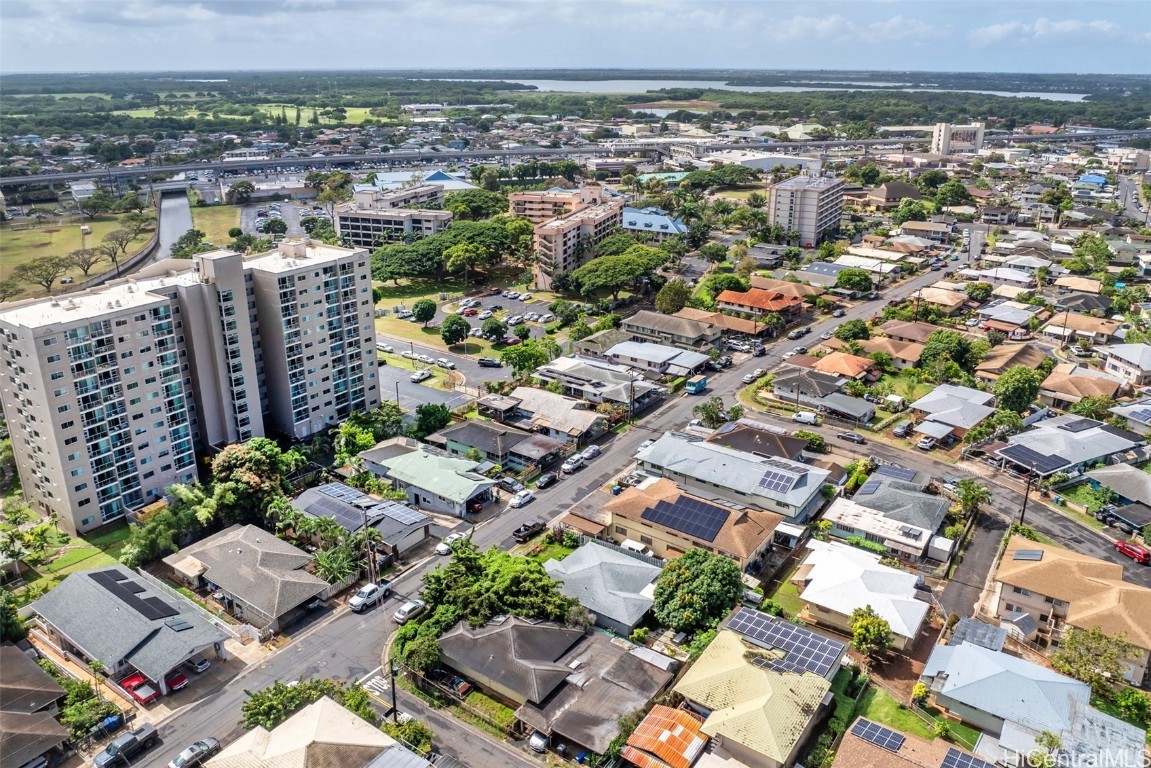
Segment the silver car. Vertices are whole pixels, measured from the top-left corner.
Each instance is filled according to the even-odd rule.
[[[401,625],[423,612],[426,607],[426,603],[418,598],[404,603],[395,613],[393,617],[396,622]]]

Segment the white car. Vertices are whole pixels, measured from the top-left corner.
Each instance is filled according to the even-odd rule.
[[[521,315],[516,315],[509,318],[505,323],[509,326],[515,326],[524,323],[524,319]]]
[[[441,358],[436,360],[435,365],[442,368],[449,370],[456,370],[456,364],[445,358]]]
[[[509,503],[510,508],[520,508],[535,499],[534,494],[529,490],[525,489],[514,494]]]
[[[435,551],[437,555],[447,555],[451,554],[451,546],[454,542],[468,538],[464,533],[451,533],[435,546]]]
[[[479,338],[483,336],[483,332],[482,328],[472,328],[469,332],[469,337],[475,338]]]
[[[376,345],[377,350],[387,353],[394,353],[394,348],[392,345],[380,342],[377,342]]]
[[[585,462],[599,457],[602,453],[601,448],[597,445],[589,445],[580,455]]]
[[[829,331],[828,331],[821,334],[821,339],[825,340],[829,340],[833,338],[833,333]]]
[[[545,313],[540,315],[538,319],[540,323],[548,324],[554,322],[555,318],[553,314],[549,313]]]
[[[524,293],[519,296],[519,299],[523,302],[527,302],[531,301],[533,297],[531,293]]]
[[[493,313],[489,310],[483,310],[478,316],[478,320],[484,320],[492,317]]]
[[[580,455],[576,454],[568,458],[561,466],[561,471],[566,474],[569,474],[575,472],[584,466],[584,460]]]
[[[413,373],[410,377],[410,381],[414,383],[420,383],[428,379],[432,378],[432,373],[426,369],[422,369]]]
[[[422,362],[429,365],[434,364],[435,360],[428,355],[422,354],[418,354],[417,358]]]
[[[411,359],[413,360],[418,359],[416,353],[410,350],[406,350],[401,353],[401,357],[407,359]]]
[[[785,359],[789,359],[797,354],[797,352],[793,351],[788,351],[782,355],[782,359],[787,360]]]

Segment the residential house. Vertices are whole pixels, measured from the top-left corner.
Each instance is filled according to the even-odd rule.
[[[1132,657],[1124,660],[1124,678],[1138,686],[1143,685],[1148,676],[1151,653],[1151,626],[1143,619],[1151,613],[1151,589],[1123,580],[1123,566],[1054,545],[1031,541],[1020,536],[1012,536],[995,572],[992,598],[993,612],[1007,628],[1043,646],[1058,646],[1067,626],[1085,629],[1098,628],[1107,636],[1123,634],[1136,651]],[[1021,613],[1030,616],[1031,622],[1019,622]]]
[[[441,448],[451,455],[474,459],[475,453],[479,453],[480,461],[489,462],[516,473],[523,472],[531,468],[547,469],[560,460],[565,441],[480,419],[470,419],[450,425],[426,438],[426,442]]]
[[[1002,755],[1010,759],[1032,754],[1038,748],[1037,739],[1044,732],[1055,734],[1061,741],[1061,758],[1073,765],[1105,760],[1107,765],[1135,768],[1143,764],[1144,731],[1090,707],[1090,686],[1030,661],[966,642],[955,645],[937,645],[926,662],[920,679],[928,688],[936,706],[993,737],[999,750],[994,759]]]
[[[994,286],[1004,285],[1028,289],[1034,288],[1036,284],[1035,277],[1024,270],[1007,267],[995,267],[987,269],[976,269],[968,268],[959,270],[958,275],[963,278],[971,281],[988,283]]]
[[[855,255],[849,253],[839,256],[832,265],[841,269],[860,269],[880,276],[881,280],[890,277],[894,279],[903,271],[900,264],[886,258],[877,258]]]
[[[417,508],[462,517],[480,510],[495,498],[493,490],[496,482],[476,472],[480,463],[469,459],[452,457],[440,451],[425,448],[369,462],[369,456],[365,456],[365,467],[378,466],[380,471],[368,469],[379,477],[390,481],[396,489],[405,491],[410,505]]]
[[[581,546],[562,560],[549,559],[543,566],[550,577],[560,583],[560,590],[565,596],[577,600],[594,615],[596,625],[628,638],[653,606],[655,582],[663,569],[657,560],[630,551],[618,549],[593,540]]]
[[[864,400],[852,397],[842,392],[847,379],[841,376],[822,372],[806,366],[793,364],[796,360],[816,362],[818,358],[797,355],[789,360],[790,365],[781,367],[773,378],[772,391],[777,398],[798,405],[805,405],[821,413],[831,413],[859,422],[869,422],[874,416],[875,410],[872,404]]]
[[[945,561],[950,556],[955,542],[936,535],[950,505],[945,499],[924,493],[918,486],[884,476],[877,472],[860,490],[853,499],[836,498],[824,514],[824,518],[832,523],[830,534],[841,539],[859,537],[886,547],[890,555],[911,562],[918,562],[927,559]]]
[[[1041,404],[1065,410],[1071,405],[1087,397],[1114,398],[1124,385],[1121,380],[1095,369],[1073,363],[1059,363],[1051,371],[1041,384],[1038,400]]]
[[[1121,321],[1100,318],[1068,311],[1064,311],[1053,316],[1042,330],[1043,335],[1065,344],[1071,344],[1078,340],[1097,345],[1107,344],[1113,340],[1122,325]]]
[[[59,748],[69,737],[69,731],[58,722],[59,704],[65,695],[64,689],[27,654],[15,645],[4,642],[0,647],[0,669],[4,670],[0,678],[0,752],[6,765],[19,766],[33,765],[36,759]]]
[[[995,412],[995,408],[991,405],[995,398],[993,394],[966,387],[943,383],[910,405],[913,414],[924,420],[915,428],[917,432],[942,440],[947,438],[962,439],[969,431]]]
[[[892,366],[902,370],[918,366],[924,347],[921,343],[900,340],[889,337],[875,337],[858,341],[860,349],[869,356],[878,353],[886,354],[890,357]]]
[[[618,718],[645,707],[670,683],[673,673],[646,660],[656,654],[613,639],[603,632],[586,632],[561,625],[509,616],[499,617],[476,629],[462,621],[439,638],[442,662],[494,694],[499,699],[518,706],[515,713],[519,722],[573,748],[573,754],[586,749],[603,755],[618,732]]]
[[[628,367],[590,358],[570,357],[560,357],[536,369],[533,375],[545,387],[557,381],[565,395],[581,398],[593,403],[611,403],[626,407],[635,412],[641,411],[660,402],[667,392],[666,388],[648,382],[630,371]]]
[[[827,292],[823,288],[802,283],[772,278],[756,274],[750,276],[750,288],[759,289],[787,296],[794,296],[806,300],[822,295]]]
[[[236,524],[162,559],[180,581],[193,590],[207,589],[235,617],[260,629],[278,630],[305,611],[304,605],[330,586],[305,569],[312,563],[312,556],[257,526]]]
[[[992,384],[1004,373],[1013,368],[1022,366],[1035,370],[1048,356],[1045,352],[1035,346],[1024,344],[1001,344],[996,347],[992,347],[982,361],[976,366],[975,373],[976,378],[988,384]]]
[[[632,339],[631,334],[621,329],[607,328],[596,332],[578,341],[572,342],[572,351],[574,355],[596,357],[603,357],[606,350],[618,343]]]
[[[1037,276],[1040,269],[1044,269],[1057,273],[1064,271],[1063,267],[1033,253],[1021,253],[1004,259],[1003,266]]]
[[[630,335],[630,339],[669,345],[685,349],[705,349],[714,346],[720,342],[722,335],[722,329],[710,323],[697,321],[674,315],[668,315],[648,310],[642,310],[624,318],[620,330]]]
[[[136,671],[155,683],[162,694],[168,693],[164,678],[184,662],[204,652],[226,660],[224,641],[229,635],[206,618],[203,610],[174,590],[163,587],[152,577],[141,575],[120,564],[70,574],[61,583],[31,605],[50,642],[84,662],[99,661],[109,676],[119,679]]]
[[[980,212],[980,221],[985,224],[1003,226],[1011,223],[1013,216],[1013,208],[1002,206],[984,206]]]
[[[895,208],[906,198],[917,200],[921,199],[921,194],[917,187],[906,182],[896,180],[884,183],[868,191],[866,197],[866,205],[875,210],[887,210]]]
[[[620,755],[628,763],[639,768],[690,768],[703,754],[708,742],[708,736],[702,732],[702,718],[688,710],[657,704],[652,708],[629,736]]]
[[[1037,324],[1047,317],[1046,311],[1041,307],[1013,300],[997,300],[977,310],[977,314],[981,319],[980,329],[1000,332],[1013,340],[1029,339],[1032,335],[1032,325]]]
[[[531,387],[517,387],[508,398],[516,402],[504,420],[560,440],[567,440],[582,444],[589,442],[607,431],[609,424],[608,418],[590,407],[587,401]],[[479,403],[483,408],[483,398]]]
[[[1096,315],[1109,315],[1114,301],[1110,298],[1096,293],[1075,292],[1061,295],[1056,299],[1055,306],[1056,310],[1069,310],[1074,313]]]
[[[822,487],[829,479],[829,471],[781,458],[761,457],[706,442],[683,433],[667,432],[648,447],[636,453],[637,467],[642,472],[673,480],[688,492],[712,499],[720,499],[742,505],[750,505],[779,514],[793,522],[804,522],[812,517],[823,504]]]
[[[767,457],[782,457],[801,463],[805,461],[804,451],[808,442],[800,438],[789,436],[784,429],[748,418],[742,418],[722,425],[707,438],[707,442],[740,451]]]
[[[934,332],[941,330],[941,328],[929,323],[917,321],[887,320],[879,326],[879,330],[886,336],[893,339],[906,342],[925,343]]]
[[[853,611],[869,607],[890,626],[894,648],[901,651],[910,649],[927,619],[930,607],[921,576],[880,564],[880,555],[838,542],[809,540],[806,545],[808,553],[790,578],[799,590],[805,609],[801,615],[805,621],[828,626],[840,634],[850,635]]]
[[[1100,462],[1106,462],[1117,456],[1132,455],[1147,442],[1140,435],[1091,419],[1069,414],[1043,420],[1025,431],[1008,437],[1006,446],[999,448],[992,453],[1001,463],[1045,477],[1057,473],[1070,473],[1083,470]]]
[[[1120,463],[1091,470],[1085,473],[1092,486],[1108,488],[1116,493],[1121,504],[1127,505],[1137,503],[1151,506],[1151,474],[1130,464]]]
[[[1135,387],[1143,387],[1151,382],[1151,345],[1144,343],[1126,343],[1097,348],[1102,369],[1108,373],[1121,379],[1128,384]]]
[[[952,225],[942,222],[916,221],[905,221],[900,227],[900,234],[909,235],[929,239],[935,242],[947,242],[953,230]]]
[[[965,293],[934,287],[926,287],[916,292],[914,296],[916,300],[934,307],[945,316],[950,316],[960,310],[968,303],[969,299]]]
[[[1071,275],[1066,275],[1056,279],[1054,285],[1058,288],[1065,289],[1071,291],[1093,293],[1098,294],[1102,287],[1102,282],[1096,279]]]
[[[676,376],[680,377],[695,375],[705,370],[709,356],[698,352],[676,348],[656,343],[648,343],[633,341],[626,341],[617,344],[605,351],[603,356],[611,362],[637,369],[653,377]]]
[[[805,301],[800,297],[756,288],[752,288],[745,292],[725,290],[716,296],[717,307],[722,311],[729,311],[751,316],[761,316],[765,313],[775,313],[785,316],[793,316],[802,311]]]
[[[713,739],[713,751],[747,765],[780,768],[794,765],[799,751],[832,701],[829,681],[838,670],[847,646],[813,631],[743,607],[722,624],[715,637],[673,689],[682,696],[687,707],[705,717],[702,732]]]
[[[830,375],[848,379],[868,381],[873,381],[878,377],[874,369],[874,362],[867,358],[840,351],[833,351],[817,359],[811,366],[814,370]]]
[[[742,569],[758,570],[764,556],[771,548],[775,529],[784,520],[781,516],[770,512],[711,501],[686,493],[670,480],[662,478],[649,478],[638,485],[628,488],[602,505],[604,511],[610,515],[610,535],[617,540],[629,540],[645,546],[661,559],[674,559],[695,547],[726,555],[736,561]]]
[[[695,321],[714,326],[719,329],[721,334],[725,332],[742,334],[752,336],[758,336],[767,332],[770,328],[754,317],[750,319],[689,307],[685,307],[671,316]]]
[[[1145,397],[1136,401],[1122,404],[1111,408],[1109,412],[1124,419],[1129,430],[1141,434],[1145,434],[1151,431],[1151,398]]]
[[[965,768],[993,768],[992,764],[969,753],[940,738],[930,741],[918,736],[897,731],[859,716],[845,732],[829,768],[949,768],[961,766]]]
[[[205,763],[206,768],[393,768],[431,768],[431,763],[416,754],[372,724],[325,696],[294,713],[271,731],[259,725],[246,732]]]
[[[310,517],[317,518],[325,517],[333,519],[351,535],[357,534],[366,526],[375,530],[380,535],[376,547],[379,553],[397,559],[431,538],[431,518],[401,503],[382,500],[340,483],[329,483],[305,491],[291,503],[293,508]],[[360,455],[371,454],[374,448]],[[407,453],[395,456],[412,455]]]

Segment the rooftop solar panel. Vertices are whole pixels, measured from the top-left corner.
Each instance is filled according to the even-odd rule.
[[[660,500],[655,506],[643,511],[641,518],[680,532],[697,539],[712,542],[729,517],[731,511],[682,495],[672,502]]]
[[[157,597],[142,598],[137,595],[145,590],[137,587],[135,582],[128,581],[126,577],[117,571],[108,570],[91,573],[89,577],[147,619],[153,621],[179,615],[179,611]]]
[[[1084,431],[1098,425],[1100,423],[1090,419],[1083,418],[1060,425],[1060,428],[1069,432],[1076,433]]]
[[[939,768],[996,768],[993,764],[963,752],[951,746],[948,750]]]
[[[1042,550],[1018,550],[1013,555],[1012,559],[1018,561],[1041,561],[1044,554]]]
[[[1037,471],[1044,474],[1048,474],[1068,465],[1068,460],[1058,455],[1045,455],[1023,445],[1010,445],[999,450],[999,454],[1024,467],[1034,466]]]
[[[905,738],[902,734],[861,717],[852,727],[851,733],[855,736],[894,753],[899,751],[904,742]]]
[[[1129,415],[1141,421],[1146,422],[1151,421],[1151,410],[1145,409],[1139,409],[1131,412]]]
[[[826,677],[847,646],[842,643],[791,623],[748,608],[741,608],[728,622],[727,626],[760,647],[782,651],[786,655],[781,659],[762,660],[758,665],[778,671],[808,671]]]
[[[856,494],[858,496],[872,495],[882,486],[882,481],[875,479],[869,479],[860,487]]]
[[[918,473],[914,470],[886,465],[880,467],[876,470],[876,474],[897,479],[906,482],[912,482]]]

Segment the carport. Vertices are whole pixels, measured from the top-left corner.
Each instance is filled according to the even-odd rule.
[[[1110,523],[1114,523],[1130,529],[1130,533],[1141,531],[1151,524],[1151,508],[1141,503],[1134,503],[1129,505],[1114,507],[1107,512],[1106,520]]]
[[[949,425],[931,421],[925,421],[913,428],[915,432],[929,436],[939,440],[943,440],[947,438],[952,434],[953,428]]]

